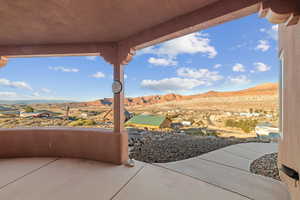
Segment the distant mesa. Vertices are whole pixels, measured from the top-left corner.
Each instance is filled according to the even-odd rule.
[[[210,91],[203,93],[191,95],[185,95],[187,96],[171,93],[172,94],[160,95],[145,96],[137,97],[130,97],[126,98],[124,102],[126,106],[139,106],[156,104],[170,102],[176,102],[184,100],[189,100],[201,98],[222,97],[250,96],[257,96],[278,95],[278,83],[266,83],[264,84],[258,85],[254,87],[242,90],[236,91],[228,91],[224,92],[216,91]],[[110,106],[114,103],[112,98],[105,98],[97,100],[86,102],[73,102],[65,100],[20,100],[12,101],[0,100],[0,104],[43,104],[47,103],[51,104],[58,103],[67,103],[71,105],[82,106]]]
[[[193,98],[198,97],[224,97],[243,96],[250,96],[269,95],[276,95],[278,92],[278,84],[276,83],[263,83],[265,84],[258,85],[254,87],[242,90],[236,91],[221,92],[215,91],[210,91],[205,93],[193,95],[192,94]]]
[[[148,105],[176,101],[186,100],[190,100],[199,98],[218,97],[223,97],[246,96],[255,96],[274,95],[278,95],[278,83],[263,83],[265,84],[258,85],[254,87],[242,90],[236,91],[228,91],[224,92],[214,91],[210,91],[203,93],[192,95],[188,95],[186,96],[172,93],[164,95],[157,95],[137,97],[130,97],[125,99],[125,105],[129,106]],[[99,100],[87,102],[83,102],[79,104],[85,105],[96,106],[110,106],[114,103],[112,98],[105,98]]]

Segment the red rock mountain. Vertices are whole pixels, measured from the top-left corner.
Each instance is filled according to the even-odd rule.
[[[278,84],[276,83],[267,83],[259,85],[258,85],[254,87],[242,90],[236,91],[223,92],[211,91],[201,94],[191,95],[194,97],[192,98],[207,97],[222,97],[241,96],[249,96],[268,95],[276,95],[278,92]]]
[[[211,91],[204,93],[192,95],[185,96],[176,94],[156,95],[150,96],[135,97],[131,98],[126,98],[125,103],[125,104],[130,106],[139,105],[147,105],[167,102],[174,101],[188,100],[197,98],[220,97],[244,96],[249,96],[272,95],[276,95],[278,91],[278,84],[276,83],[266,83],[254,87],[242,90],[225,92]],[[106,98],[98,100],[94,101],[81,103],[85,105],[96,106],[111,105],[112,103],[112,98]]]

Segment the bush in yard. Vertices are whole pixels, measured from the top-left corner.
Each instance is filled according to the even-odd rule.
[[[240,128],[246,133],[250,133],[253,129],[254,131],[256,124],[257,126],[258,121],[256,120],[247,119],[243,120],[238,120],[236,121],[231,119],[227,119],[229,120],[226,120],[225,125],[227,127],[233,127]]]
[[[34,112],[34,109],[30,106],[26,106],[24,109],[25,112]]]
[[[77,120],[70,123],[69,122],[69,126],[91,126],[96,124],[96,122],[92,120],[89,120],[79,119]]]

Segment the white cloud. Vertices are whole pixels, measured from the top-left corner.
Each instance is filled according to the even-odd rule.
[[[41,96],[39,92],[35,92],[31,95],[35,97],[40,97]]]
[[[216,69],[217,69],[223,66],[220,64],[216,64],[212,67]]]
[[[268,51],[270,47],[270,45],[268,41],[266,40],[260,40],[259,39],[258,44],[255,49],[257,50],[261,50],[263,52]]]
[[[1,100],[38,100],[42,99],[47,100],[67,100],[70,98],[49,96],[44,96],[39,92],[34,91],[30,94],[21,93],[11,92],[6,91],[4,92],[0,92],[0,96]],[[72,100],[71,98],[70,100]]]
[[[218,73],[220,72],[214,71],[210,71],[207,69],[199,69],[183,68],[179,68],[177,71],[177,75],[183,77],[189,78],[196,79],[201,81],[207,85],[211,85],[211,83],[220,80],[224,78]]]
[[[0,97],[3,98],[10,98],[17,97],[17,94],[14,92],[0,92]]]
[[[150,57],[148,60],[149,63],[157,66],[173,66],[177,65],[177,62],[174,60],[170,58],[166,59],[167,58],[158,58]]]
[[[105,76],[105,74],[101,72],[96,72],[96,73],[91,75],[91,77],[96,78],[104,78]]]
[[[137,51],[137,55],[150,54],[156,54],[154,48],[155,50],[154,46],[150,46],[148,47],[147,47]]]
[[[261,27],[260,32],[263,32],[267,34],[271,39],[278,40],[278,25],[272,25],[271,27],[267,28],[262,28]]]
[[[97,56],[86,56],[85,58],[88,60],[95,61],[97,58]]]
[[[56,66],[58,67],[49,67],[50,70],[58,71],[65,72],[78,72],[81,70],[74,68],[67,68],[60,66]]]
[[[2,78],[1,80],[0,78],[0,85],[14,88],[29,90],[33,90],[31,86],[27,83],[22,81],[11,81],[7,79]]]
[[[272,68],[271,67],[261,62],[258,62],[254,63],[254,64],[256,71],[263,72],[268,71]]]
[[[251,82],[250,78],[249,80],[248,77],[244,75],[239,75],[241,76],[232,77],[228,77],[229,81],[234,84],[246,84]]]
[[[46,93],[51,93],[51,90],[47,88],[41,88],[41,92]]]
[[[259,31],[261,32],[265,32],[267,30],[264,28],[260,28]]]
[[[236,63],[232,68],[233,71],[236,72],[245,72],[245,66],[239,63]]]
[[[249,39],[246,35],[242,35],[242,40],[243,38],[242,42],[239,43],[231,47],[228,48],[231,50],[236,50],[243,49],[247,49],[251,50],[252,46],[253,46],[254,42],[253,40],[249,40]]]
[[[210,40],[207,36],[207,34],[199,33],[194,33],[178,38],[162,43],[162,44],[155,47],[149,47],[144,49],[139,52],[139,54],[152,54],[162,56],[172,57],[173,58],[180,54],[192,54],[201,53],[206,55],[210,58],[214,58],[217,54],[215,47],[210,44]]]
[[[216,71],[210,71],[207,69],[182,68],[180,68],[176,70],[178,77],[166,78],[159,80],[143,80],[141,83],[141,87],[153,90],[160,91],[168,92],[185,91],[194,89],[196,87],[203,85],[207,86],[212,84],[214,82],[223,79],[223,77]]]
[[[145,88],[158,91],[170,92],[179,91],[183,91],[190,90],[196,87],[201,85],[205,85],[205,82],[200,80],[194,79],[190,79],[174,77],[172,78],[168,78],[160,80],[143,80],[141,83],[141,87],[144,88]]]
[[[274,31],[278,31],[278,25],[272,25],[271,29]]]

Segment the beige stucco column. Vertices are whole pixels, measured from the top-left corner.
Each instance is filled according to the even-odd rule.
[[[124,65],[120,64],[114,64],[113,67],[113,82],[112,89],[114,94],[113,103],[113,117],[114,127],[113,134],[118,138],[119,152],[119,157],[120,163],[125,163],[128,159],[128,134],[125,130],[124,125],[124,93]]]
[[[109,48],[102,52],[102,57],[107,61],[113,65],[113,83],[112,88],[114,97],[113,100],[113,106],[114,128],[114,133],[120,133],[118,134],[127,133],[125,132],[124,123],[125,119],[124,112],[124,72],[125,65],[130,61],[135,51],[130,48],[125,47],[118,44],[115,45],[110,48]]]
[[[113,134],[117,136],[120,139],[118,140],[119,146],[119,156],[120,156],[119,160],[123,163],[127,161],[129,156],[128,153],[128,134],[125,129],[124,126],[124,119],[125,121],[124,112],[124,65],[120,64],[114,64],[113,75],[114,80],[113,81],[112,89],[114,94],[113,103],[113,107],[114,127]]]
[[[124,66],[120,64],[115,64],[114,66],[113,73],[113,77],[114,79],[112,88],[113,88],[114,97],[113,100],[113,107],[114,125],[114,132],[117,133],[123,133],[124,131],[124,119],[125,121],[124,112]]]
[[[125,120],[124,109],[124,88],[125,90],[124,83],[124,70],[125,66],[131,59],[134,52],[131,48],[126,48],[123,46],[120,47],[119,43],[106,48],[101,50],[101,56],[108,62],[112,64],[113,68],[113,82],[112,86],[113,98],[113,120],[114,124],[113,133],[113,137],[115,137],[118,144],[117,155],[118,153],[118,164],[125,163],[128,159],[128,134],[125,129],[124,124]]]

